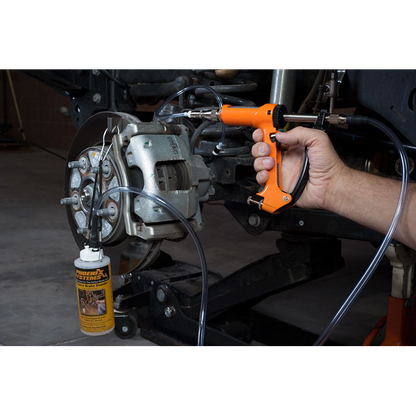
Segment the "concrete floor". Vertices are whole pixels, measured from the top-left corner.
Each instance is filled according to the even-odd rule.
[[[73,260],[80,254],[68,226],[65,210],[59,201],[63,196],[65,161],[36,148],[0,149],[0,234],[0,344],[7,346],[75,345],[80,346],[104,345],[109,346],[146,346],[155,345],[141,337],[139,332],[130,340],[121,340],[113,333],[98,337],[88,337],[80,332],[74,278]],[[376,251],[368,242],[344,241],[343,254],[347,264],[345,268],[334,274],[271,297],[257,305],[257,309],[272,316],[319,334],[330,321],[366,269]],[[209,268],[225,275],[265,255],[275,252],[275,243],[278,233],[266,233],[258,237],[248,235],[222,205],[205,205],[203,216],[205,228],[199,235],[205,250]],[[365,337],[375,324],[386,312],[390,283],[390,266],[385,258],[370,282],[331,338],[345,345],[361,345]],[[198,265],[199,261],[191,238],[179,243],[164,243],[163,249],[177,259]],[[374,344],[380,343],[383,337],[380,333]]]

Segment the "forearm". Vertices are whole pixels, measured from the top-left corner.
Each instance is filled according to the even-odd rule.
[[[385,178],[346,168],[344,172],[332,186],[328,191],[328,196],[325,203],[325,208],[360,224],[385,234],[390,226],[397,204],[400,192],[401,185],[400,181]],[[402,219],[395,234],[394,238],[404,244],[416,250],[416,184],[410,184],[407,200]]]

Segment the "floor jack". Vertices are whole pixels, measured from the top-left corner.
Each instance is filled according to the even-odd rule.
[[[333,238],[309,238],[282,234],[282,238],[276,241],[279,252],[268,256],[248,265],[226,277],[214,272],[209,272],[209,293],[207,323],[205,335],[205,345],[312,345],[317,335],[264,315],[251,308],[269,296],[334,272],[344,266],[344,261],[341,255],[341,241]],[[160,345],[196,345],[201,294],[201,272],[199,267],[175,261],[168,255],[162,252],[152,269],[133,273],[128,276],[124,276],[125,284],[114,292],[114,303],[116,323],[115,332],[120,338],[129,338],[134,336],[138,327],[142,336]],[[329,340],[328,345],[338,345]]]
[[[392,288],[388,303],[387,315],[380,319],[362,345],[369,346],[385,325],[386,330],[385,337],[381,345],[384,346],[416,346],[416,315],[415,296],[413,293],[412,283],[414,275],[414,267],[416,259],[416,252],[398,243],[392,243],[387,250],[386,255],[390,261],[393,269],[392,274]]]

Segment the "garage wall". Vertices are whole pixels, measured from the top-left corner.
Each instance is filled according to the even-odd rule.
[[[38,80],[18,70],[10,71],[23,125],[27,140],[47,148],[68,150],[74,136],[77,131],[73,123],[72,118],[64,115],[65,107],[69,112],[70,104],[70,98],[58,93]],[[4,94],[6,94],[7,106],[7,123],[12,125],[12,128],[2,135],[22,140],[22,135],[19,131],[19,124],[17,114],[13,100],[6,70],[1,70],[0,83],[0,123],[5,123],[4,108]]]

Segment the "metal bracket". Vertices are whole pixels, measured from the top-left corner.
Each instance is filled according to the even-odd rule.
[[[326,118],[328,114],[326,110],[321,110],[316,119],[314,123],[313,129],[316,129],[325,130],[326,124]]]
[[[412,282],[414,275],[414,267],[416,259],[416,252],[413,250],[399,243],[391,243],[387,249],[386,254],[387,257],[390,261],[391,266],[393,267],[392,284],[391,296],[400,299],[409,299],[413,294]]]

